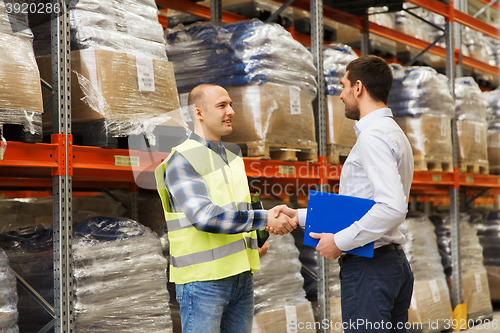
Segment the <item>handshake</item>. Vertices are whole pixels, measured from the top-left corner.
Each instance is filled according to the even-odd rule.
[[[268,218],[267,222],[266,231],[267,231],[276,235],[284,235],[292,231],[299,225],[298,214],[297,210],[292,209],[285,205],[278,205],[273,208],[268,210]]]

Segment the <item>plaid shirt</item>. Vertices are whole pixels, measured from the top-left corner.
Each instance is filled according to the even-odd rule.
[[[197,230],[214,233],[229,234],[239,233],[259,229],[265,229],[267,222],[267,210],[256,210],[242,211],[230,210],[214,204],[211,200],[208,187],[204,179],[184,157],[175,151],[167,164],[165,172],[165,182],[169,196],[170,206],[173,212],[183,212]],[[221,142],[217,143],[204,139],[193,132],[190,133],[189,138],[197,141],[211,149],[220,156],[228,164],[224,145]]]

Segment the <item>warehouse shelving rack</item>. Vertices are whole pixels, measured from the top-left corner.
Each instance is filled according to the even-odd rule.
[[[23,191],[29,189],[40,189],[51,193],[53,200],[55,306],[52,314],[54,319],[40,331],[45,333],[53,326],[56,332],[73,332],[72,239],[71,202],[73,190],[95,190],[103,187],[136,190],[132,161],[137,161],[140,168],[152,175],[153,166],[148,164],[153,155],[155,161],[165,158],[165,153],[134,151],[77,146],[72,145],[70,101],[69,16],[69,0],[52,0],[54,4],[58,3],[62,11],[52,21],[52,50],[53,86],[49,88],[54,92],[53,109],[53,132],[51,144],[8,142],[6,150],[0,153],[0,191]],[[454,67],[461,60],[463,64],[500,76],[500,70],[471,58],[460,56],[458,50],[451,46],[446,49],[370,22],[365,19],[323,5],[322,0],[295,0],[291,5],[311,12],[312,31],[311,37],[293,32],[293,27],[289,29],[293,36],[306,45],[311,45],[315,61],[318,66],[318,77],[322,83],[322,20],[324,16],[360,29],[363,34],[362,52],[367,53],[368,33],[373,33],[447,58],[448,71],[454,75]],[[315,109],[318,128],[319,159],[318,163],[244,159],[250,181],[268,179],[271,184],[279,184],[287,186],[295,192],[304,186],[314,185],[322,189],[335,188],[339,181],[342,166],[326,163],[324,128],[324,103],[319,102]],[[491,175],[459,174],[456,164],[453,172],[418,171],[413,175],[412,196],[450,196],[453,226],[453,262],[458,265],[457,223],[458,207],[458,190],[463,187],[470,196],[487,193],[500,194],[500,176]],[[451,4],[444,4],[435,0],[410,0],[416,5],[444,16],[449,23],[447,45],[453,46],[453,22],[457,22],[496,38],[500,38],[500,31],[458,10]],[[176,9],[206,18],[219,19],[229,22],[235,22],[247,18],[220,10],[220,0],[212,0],[212,6],[208,7],[185,0],[156,0],[159,7]],[[325,273],[328,263],[321,259],[318,277],[319,318],[329,318],[328,289]],[[455,299],[460,300],[459,276],[453,279],[453,292]],[[160,10],[159,20],[165,24],[165,19]],[[262,191],[262,184],[253,184]],[[304,193],[301,199],[306,200],[308,193]],[[275,0],[286,4],[292,1]],[[124,158],[131,163],[123,163]]]

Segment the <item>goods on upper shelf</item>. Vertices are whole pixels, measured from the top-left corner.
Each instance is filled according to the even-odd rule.
[[[459,217],[459,226],[460,230],[459,234],[461,287],[463,302],[467,304],[467,315],[468,319],[479,320],[484,321],[484,319],[491,318],[493,312],[490,297],[488,282],[487,272],[483,264],[483,249],[480,245],[476,230],[473,225],[469,223],[470,215],[466,213],[462,213]],[[435,232],[437,236],[437,242],[448,279],[451,279],[452,268],[451,261],[451,237],[450,216],[439,215],[437,214],[429,217],[436,227]]]
[[[492,213],[485,214],[483,218],[475,221],[474,226],[476,228],[479,241],[483,249],[483,263],[487,271],[489,288],[490,292],[491,300],[496,302],[500,301],[500,256],[497,254],[500,253],[500,212],[490,212]]]
[[[75,331],[108,332],[112,331],[127,332],[172,332],[172,325],[168,304],[169,298],[166,273],[168,262],[162,253],[162,246],[157,236],[151,230],[132,220],[121,218],[92,217],[74,229],[73,255],[74,259],[74,295]]]
[[[460,172],[467,173],[475,173],[488,174],[487,135],[486,108],[486,104],[480,89],[472,77],[455,78],[455,99],[457,123],[458,147],[458,159]]]
[[[345,108],[344,104],[339,97],[343,89],[340,82],[346,72],[346,65],[357,57],[356,53],[348,45],[342,44],[332,44],[324,49],[324,71],[327,109],[326,116],[326,130],[327,162],[334,164],[338,164],[342,161],[341,156],[345,159],[356,142],[356,137],[354,127],[355,121],[345,117]]]
[[[305,292],[302,287],[304,280],[300,272],[301,264],[298,258],[300,253],[295,246],[293,236],[288,234],[284,236],[277,236],[271,235],[268,241],[269,249],[267,255],[261,259],[261,270],[254,273],[255,314],[254,319],[254,328],[263,333],[271,333],[286,332],[289,327],[298,326],[300,322],[305,329],[298,329],[297,332],[310,333],[317,331],[314,327],[307,328],[307,324],[314,324],[314,317],[311,303],[305,298]]]
[[[409,313],[409,323],[423,324],[421,332],[425,333],[436,332],[441,332],[445,327],[446,322],[451,320],[452,316],[449,291],[439,253],[436,241],[436,236],[434,232],[434,227],[426,215],[415,212],[411,212],[399,229],[406,236],[406,243],[403,247],[408,260],[412,269],[414,276],[414,288]]]
[[[482,93],[487,106],[487,119],[488,123],[487,138],[487,144],[488,150],[487,150],[490,174],[500,174],[500,88],[495,89],[497,90]]]
[[[12,7],[14,3],[21,5],[29,1],[16,1],[0,0],[0,151],[4,137],[8,140],[18,140],[36,142],[40,142],[42,138],[42,117],[43,109],[40,76],[36,63],[32,45],[33,36],[28,24],[28,17],[25,13],[13,11]]]
[[[289,32],[276,24],[265,24],[257,20],[250,20],[227,25],[210,23],[196,23],[186,27],[182,25],[166,31],[167,41],[167,53],[173,64],[179,91],[185,93],[200,83],[216,83],[226,88],[232,100],[235,113],[233,121],[233,132],[222,139],[241,145],[246,156],[268,158],[317,160],[312,102],[316,95],[317,85],[314,77],[315,71],[311,55],[306,48],[292,38]],[[181,94],[182,105],[187,108],[187,94]],[[274,154],[283,154],[285,157],[275,157]],[[190,117],[188,112],[186,118],[189,123]]]
[[[18,319],[17,304],[18,300],[16,284],[16,278],[11,268],[10,268],[7,254],[0,248],[0,332],[5,333],[20,333],[17,324]]]
[[[134,1],[113,0],[104,2],[95,0],[70,2],[71,56],[72,79],[71,104],[74,140],[78,145],[81,136],[99,135],[100,131],[111,137],[120,137],[145,134],[151,144],[155,144],[154,128],[158,125],[185,126],[180,113],[180,108],[172,65],[168,60],[165,53],[165,43],[162,27],[158,22],[157,9],[154,0]],[[33,23],[35,38],[35,48],[42,78],[51,83],[51,59],[45,46],[50,45],[50,21],[37,24]],[[45,112],[43,121],[49,126],[52,122],[50,112]],[[50,97],[49,93],[44,93],[45,101]]]
[[[452,159],[451,120],[455,115],[455,104],[448,88],[448,81],[445,76],[428,67],[403,67],[399,65],[392,65],[394,79],[388,102],[388,106],[392,109],[395,119],[408,138],[412,147],[416,170],[452,171],[453,164]]]

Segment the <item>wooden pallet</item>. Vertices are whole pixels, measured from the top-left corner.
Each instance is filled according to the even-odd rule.
[[[485,175],[489,174],[489,166],[488,162],[482,162],[474,161],[476,162],[468,161],[459,161],[459,171],[462,173],[481,174]]]
[[[344,163],[352,148],[353,147],[343,146],[334,144],[330,144],[326,146],[327,158],[327,162],[335,165],[342,164]]]
[[[251,158],[267,159],[271,159],[285,161],[305,161],[318,162],[318,156],[317,147],[304,146],[295,144],[289,144],[271,143],[265,142],[267,143],[248,143],[238,144],[241,148],[243,156]]]
[[[414,156],[414,170],[425,171],[450,172],[453,172],[453,163],[451,158],[439,158],[417,157]]]

